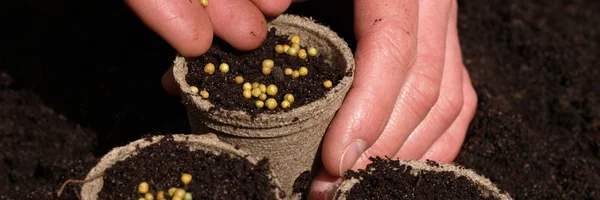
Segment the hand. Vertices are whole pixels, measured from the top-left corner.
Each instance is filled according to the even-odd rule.
[[[475,113],[477,98],[468,74],[463,65],[457,30],[457,4],[455,0],[405,0],[389,1],[355,0],[355,32],[358,43],[356,53],[356,71],[353,86],[335,117],[324,138],[322,149],[323,170],[313,180],[310,198],[315,199],[331,198],[345,171],[349,169],[365,168],[371,156],[386,156],[404,159],[429,159],[444,163],[452,161],[458,154],[468,126]]]
[[[229,43],[238,50],[246,51],[258,48],[267,35],[267,23],[265,17],[274,17],[284,12],[291,5],[291,0],[209,0],[208,7],[203,7],[198,0],[125,0],[126,3],[147,26],[158,34],[182,55],[189,57],[199,56],[203,54],[210,48],[213,38],[213,34]],[[172,70],[170,68],[162,79],[162,85],[169,94],[179,94],[179,89],[174,80]]]

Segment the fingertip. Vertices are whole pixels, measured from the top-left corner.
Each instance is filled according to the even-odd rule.
[[[258,48],[266,38],[268,27],[265,17],[257,7],[251,1],[245,1],[224,0],[220,1],[212,1],[210,6],[206,7],[206,10],[212,23],[215,35],[229,43],[233,47],[241,51],[249,51]]]
[[[267,16],[272,17],[279,15],[286,11],[291,4],[292,0],[280,0],[276,1],[268,0],[252,0],[253,3],[261,10],[263,14]]]
[[[332,199],[337,189],[342,182],[342,178],[330,175],[330,174],[323,170],[321,170],[317,175],[311,182],[311,187],[308,199],[312,200],[315,199]]]
[[[173,72],[173,67],[171,66],[164,74],[161,78],[161,84],[163,88],[168,94],[173,95],[177,95],[180,93],[180,89],[178,85],[175,80]]]

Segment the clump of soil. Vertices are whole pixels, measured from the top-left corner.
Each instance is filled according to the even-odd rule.
[[[271,111],[266,108],[258,109],[255,105],[256,98],[247,99],[242,96],[243,90],[242,85],[234,83],[235,76],[242,75],[245,82],[252,83],[256,82],[267,85],[272,84],[277,85],[278,91],[274,98],[279,103],[283,100],[284,94],[294,94],[295,100],[291,105],[291,109],[305,105],[325,96],[328,90],[322,85],[325,80],[332,80],[334,88],[344,76],[344,71],[327,63],[321,53],[316,56],[309,56],[304,60],[295,56],[291,56],[285,53],[281,54],[276,53],[274,49],[277,44],[290,44],[289,35],[275,35],[276,28],[272,28],[268,33],[266,39],[261,46],[254,50],[247,52],[239,52],[222,40],[216,38],[208,52],[199,57],[187,59],[188,65],[188,72],[186,80],[190,86],[195,86],[202,90],[206,90],[210,94],[209,101],[219,107],[229,110],[243,110],[251,113],[266,112],[276,112],[284,110],[280,106]],[[286,68],[297,70],[304,65],[308,69],[308,75],[296,78],[283,74]],[[270,58],[275,64],[270,75],[262,75],[262,61]],[[216,71],[211,75],[204,72],[204,66],[209,63],[215,64]],[[231,70],[227,73],[223,73],[218,70],[221,63],[227,63]],[[300,48],[309,49],[301,43]]]
[[[310,171],[305,171],[299,175],[295,181],[293,186],[292,189],[292,193],[293,195],[298,194],[300,194],[302,200],[303,199],[307,199],[307,198],[312,177]]]
[[[175,141],[167,136],[159,142],[145,148],[137,154],[117,163],[105,171],[103,187],[99,194],[99,199],[137,199],[141,196],[136,192],[139,183],[146,181],[150,186],[150,191],[154,194],[161,190],[166,192],[170,187],[184,187],[180,179],[181,173],[188,173],[193,176],[192,180],[187,186],[186,191],[192,193],[193,199],[276,199],[276,194],[272,191],[278,186],[271,184],[269,161],[261,160],[256,166],[243,159],[224,154],[216,155],[202,151],[190,151],[187,145]]]
[[[463,200],[468,199],[490,199],[482,195],[477,186],[472,183],[469,179],[463,176],[457,176],[452,172],[439,172],[423,171],[416,175],[411,174],[412,167],[407,165],[401,164],[398,160],[385,159],[378,157],[369,159],[373,162],[366,167],[367,170],[360,169],[359,171],[348,171],[345,176],[346,179],[363,179],[353,186],[348,193],[348,199],[459,199]]]

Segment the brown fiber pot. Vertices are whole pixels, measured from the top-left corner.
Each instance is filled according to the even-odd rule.
[[[234,157],[244,158],[253,164],[257,164],[259,160],[258,158],[254,157],[243,151],[237,149],[233,146],[227,143],[220,141],[214,134],[194,135],[188,135],[176,134],[171,136],[173,136],[175,141],[183,143],[189,147],[191,151],[201,150],[207,152],[211,152],[217,155],[224,154],[229,154]],[[86,180],[96,177],[115,164],[116,162],[124,160],[136,154],[137,151],[149,146],[160,141],[165,136],[156,136],[151,138],[151,140],[145,139],[140,139],[130,143],[125,146],[119,147],[112,150],[102,158],[98,164],[88,173]],[[81,196],[83,200],[96,200],[98,197],[98,193],[102,190],[103,184],[103,178],[99,177],[94,179],[91,181],[84,184],[81,190]],[[281,186],[274,173],[270,174],[273,185]],[[273,191],[275,196],[279,198],[280,188],[275,188]]]
[[[355,66],[353,55],[347,43],[334,32],[327,27],[318,24],[308,18],[290,15],[282,15],[269,23],[269,28],[274,27],[278,30],[277,34],[299,35],[305,45],[316,47],[321,55],[333,66],[344,70],[346,74],[339,84],[330,90],[324,98],[301,107],[295,108],[287,112],[268,114],[259,114],[255,118],[246,112],[216,108],[213,104],[190,91],[186,76],[188,70],[185,58],[179,56],[175,57],[173,70],[175,78],[180,87],[184,104],[186,104],[191,128],[193,133],[215,133],[222,140],[239,146],[246,151],[256,156],[261,156],[269,158],[286,194],[290,194],[293,183],[296,177],[306,170],[310,170],[315,158],[319,145],[326,130],[345,97],[352,83]]]
[[[506,193],[501,192],[490,180],[478,174],[474,170],[466,169],[460,166],[452,164],[439,164],[439,166],[432,166],[423,161],[411,160],[398,160],[401,164],[410,166],[412,167],[411,174],[416,176],[422,171],[432,171],[436,172],[447,171],[453,172],[457,176],[464,176],[474,184],[477,185],[481,193],[488,197],[495,197],[492,199],[507,200],[513,199]],[[346,200],[348,192],[352,189],[353,186],[360,182],[360,180],[355,178],[351,178],[353,179],[348,179],[342,182],[335,195],[333,199],[338,200]]]

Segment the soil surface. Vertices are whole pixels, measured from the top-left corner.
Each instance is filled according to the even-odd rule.
[[[319,54],[315,56],[309,56],[305,59],[301,59],[297,56],[291,56],[285,53],[276,53],[274,49],[277,44],[287,44],[291,45],[290,36],[275,34],[276,29],[272,28],[268,33],[266,39],[261,46],[250,52],[238,52],[225,42],[217,38],[206,54],[196,58],[187,59],[188,65],[188,72],[186,79],[190,86],[195,86],[200,90],[206,90],[209,94],[209,101],[219,107],[229,110],[243,110],[252,113],[285,111],[305,105],[325,96],[327,90],[323,85],[324,81],[331,80],[334,88],[344,76],[344,71],[325,63],[324,58]],[[235,82],[235,76],[242,76],[245,83],[255,83],[267,85],[273,84],[279,89],[275,96],[268,95],[268,98],[273,98],[279,103],[283,102],[285,94],[292,94],[295,99],[290,108],[284,110],[279,105],[275,110],[271,111],[265,107],[260,109],[255,106],[255,102],[259,98],[244,98],[242,85]],[[297,70],[304,65],[308,70],[308,75],[296,78],[283,74],[286,68]],[[262,73],[262,64],[265,59],[271,59],[275,64],[268,76]],[[204,66],[209,63],[214,64],[216,69],[213,74],[204,73]],[[219,69],[220,63],[227,63],[230,69],[228,73],[222,73]],[[310,48],[301,43],[300,48],[305,50]]]
[[[277,186],[271,184],[271,180],[268,176],[270,172],[268,160],[262,160],[256,165],[240,158],[224,154],[218,155],[201,151],[190,151],[188,146],[175,141],[169,136],[162,140],[145,148],[133,156],[117,163],[105,172],[103,188],[98,195],[99,199],[137,199],[142,196],[136,192],[139,184],[146,181],[149,185],[151,193],[155,196],[160,191],[167,192],[170,187],[185,188],[187,192],[192,193],[193,198],[202,199],[277,199],[273,190]],[[180,179],[182,173],[192,174],[192,181],[185,186]]]
[[[70,178],[83,179],[94,161],[114,147],[126,144],[147,134],[189,133],[187,116],[178,96],[168,96],[161,88],[159,79],[175,57],[173,49],[148,28],[120,1],[15,1],[0,1],[0,23],[4,25],[0,35],[0,69],[7,73],[0,76],[1,103],[0,132],[0,155],[5,156],[0,163],[0,199],[46,199],[55,192],[63,181]],[[600,199],[600,115],[600,91],[598,53],[600,18],[600,2],[595,0],[521,1],[517,0],[459,1],[459,31],[464,57],[479,98],[478,110],[456,162],[483,174],[516,199]],[[330,26],[349,42],[352,49],[356,48],[352,24],[352,4],[333,1],[309,1],[294,6],[289,12],[312,16],[319,22]],[[74,191],[81,186],[74,184],[67,187],[60,199],[78,199]],[[10,99],[21,99],[21,105]]]
[[[365,167],[369,170],[348,171],[345,176],[346,179],[360,179],[360,182],[355,184],[347,193],[347,199],[422,199],[426,200],[441,199],[454,199],[458,200],[477,199],[494,199],[482,195],[477,186],[471,183],[468,178],[461,176],[457,177],[455,173],[451,172],[432,172],[424,171],[416,175],[411,174],[412,166],[404,165],[397,161],[377,157],[369,159],[373,162]]]

